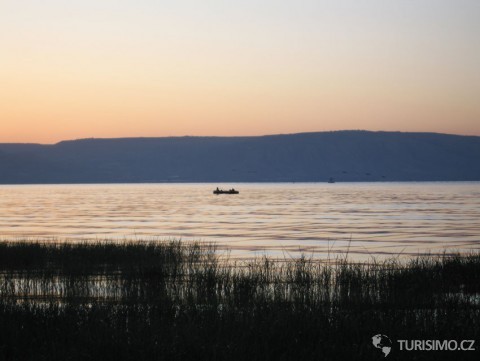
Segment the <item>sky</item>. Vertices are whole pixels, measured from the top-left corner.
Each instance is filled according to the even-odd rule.
[[[352,129],[435,132],[472,135],[480,135],[480,0],[244,0],[240,1],[186,0],[0,0],[0,142],[54,143],[65,139],[153,136],[255,135]]]

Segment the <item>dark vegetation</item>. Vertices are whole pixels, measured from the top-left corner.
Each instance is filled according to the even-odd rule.
[[[390,359],[422,360],[478,359],[480,334],[480,254],[421,257],[402,262],[396,259],[366,264],[353,264],[341,259],[328,263],[304,258],[287,260],[258,259],[240,263],[217,257],[213,246],[202,244],[183,244],[178,242],[142,243],[51,244],[2,242],[0,246],[0,360],[9,360],[313,360],[368,360],[383,359],[383,354],[371,345],[371,337],[379,333],[388,335],[394,343]],[[396,339],[477,340],[477,351],[399,352]]]
[[[480,181],[480,137],[427,133],[376,132],[358,131],[339,131],[253,137],[180,137],[156,138],[88,139],[65,141],[52,145],[24,144],[0,144],[0,184],[47,183],[119,183],[152,182],[326,182],[332,176],[337,182],[351,181]]]

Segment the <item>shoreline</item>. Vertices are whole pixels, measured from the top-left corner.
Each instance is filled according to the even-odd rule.
[[[78,360],[103,359],[239,360],[296,359],[300,356],[302,360],[375,359],[377,350],[371,346],[371,336],[379,333],[413,339],[480,339],[480,253],[476,252],[464,256],[440,257],[420,257],[404,262],[394,259],[373,264],[353,264],[345,261],[332,265],[301,258],[278,263],[266,257],[229,266],[216,256],[211,244],[171,242],[116,244],[112,243],[80,244],[0,243],[0,358],[15,360],[34,358],[55,360],[66,359]],[[422,359],[451,360],[450,353],[429,353]],[[465,356],[477,358],[478,351]]]

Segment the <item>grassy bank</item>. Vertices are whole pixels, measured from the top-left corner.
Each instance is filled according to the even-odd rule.
[[[0,359],[11,360],[323,360],[362,360],[382,359],[384,355],[372,346],[371,336],[379,333],[388,335],[394,343],[390,358],[395,359],[478,359],[480,346],[480,254],[446,257],[423,257],[404,262],[395,260],[366,264],[353,264],[343,261],[331,265],[307,259],[281,260],[257,259],[246,263],[236,264],[217,257],[212,246],[174,242],[116,244],[112,243],[69,244],[9,243],[0,243]],[[476,351],[400,352],[395,343],[399,339],[477,340]]]

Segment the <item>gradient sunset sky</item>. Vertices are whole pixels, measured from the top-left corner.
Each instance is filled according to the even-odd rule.
[[[0,142],[29,142],[52,143],[65,139],[96,137],[174,136],[189,135],[254,135],[347,129],[422,131],[480,135],[480,0],[296,0],[244,0],[240,1],[178,0],[173,1],[149,0],[1,0],[0,8]]]

